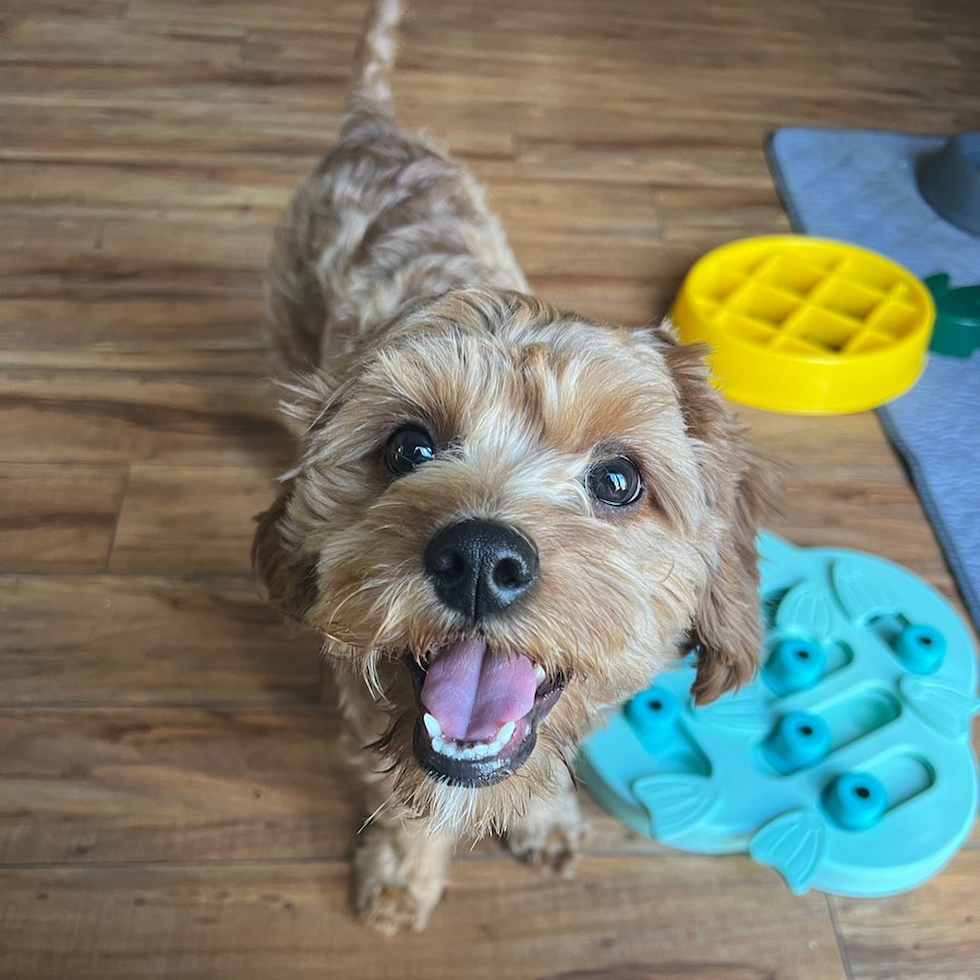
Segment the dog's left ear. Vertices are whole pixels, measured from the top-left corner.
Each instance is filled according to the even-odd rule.
[[[702,345],[678,345],[668,324],[653,332],[672,374],[689,435],[694,439],[708,505],[719,518],[724,529],[712,552],[705,556],[710,568],[708,583],[692,624],[690,643],[697,651],[696,677],[692,691],[698,704],[706,703],[750,680],[758,665],[762,640],[762,630],[758,582],[756,535],[764,515],[774,509],[778,483],[771,466],[752,448],[745,435],[745,427],[735,419],[712,384],[704,358],[707,348]]]

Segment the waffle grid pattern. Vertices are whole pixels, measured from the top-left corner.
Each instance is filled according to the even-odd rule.
[[[918,330],[927,311],[906,280],[888,263],[865,255],[843,254],[837,248],[809,243],[803,246],[768,249],[756,254],[720,257],[714,267],[706,270],[706,288],[694,297],[705,319],[713,320],[724,332],[758,346],[795,356],[846,357],[878,352],[898,344]]]

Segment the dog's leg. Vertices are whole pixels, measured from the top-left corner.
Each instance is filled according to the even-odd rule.
[[[444,890],[455,841],[449,834],[427,834],[425,824],[419,821],[385,817],[383,812],[359,834],[354,861],[354,904],[357,914],[378,931],[389,935],[406,928],[419,931],[425,927],[430,914],[438,903]],[[379,785],[369,798],[387,797],[389,787]]]
[[[379,738],[387,727],[388,718],[378,707],[361,678],[346,671],[330,671],[325,691],[332,690],[347,721],[345,736],[348,757],[365,785],[365,801],[370,819],[357,838],[353,866],[353,903],[356,913],[370,925],[388,936],[404,928],[422,931],[444,890],[456,837],[445,833],[430,833],[427,823],[387,811],[387,807],[393,788],[391,775],[383,771],[384,764],[368,746]]]
[[[508,832],[505,838],[507,848],[514,857],[521,861],[567,877],[573,876],[580,845],[584,836],[585,828],[581,815],[575,789],[569,776],[565,773],[561,795],[546,798],[534,797],[526,813]]]

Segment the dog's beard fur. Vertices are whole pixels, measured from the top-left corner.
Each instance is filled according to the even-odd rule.
[[[604,710],[645,686],[687,643],[700,645],[696,696],[705,701],[743,681],[755,667],[759,640],[754,538],[764,479],[737,426],[708,383],[698,350],[677,346],[667,331],[616,329],[561,312],[521,293],[468,289],[414,304],[337,366],[332,378],[318,371],[290,389],[289,411],[303,427],[301,462],[286,476],[278,503],[262,518],[255,544],[255,562],[272,598],[284,611],[322,632],[325,654],[345,670],[359,672],[388,725],[375,747],[394,778],[390,808],[429,820],[429,828],[474,835],[506,829],[534,796],[558,793],[575,748]],[[524,765],[502,783],[476,788],[452,785],[421,770],[411,743],[419,710],[402,657],[417,657],[475,630],[438,598],[421,560],[428,541],[443,527],[465,519],[488,520],[519,529],[535,542],[540,556],[540,579],[524,599],[478,626],[493,649],[522,651],[550,675],[568,678],[564,692],[540,726],[536,746]],[[590,498],[584,478],[592,462],[621,452],[640,464],[646,493],[634,507],[612,508]],[[415,472],[393,480],[383,465],[383,449],[390,434],[408,423],[432,432],[441,452]],[[355,724],[365,708],[361,701],[344,705]]]

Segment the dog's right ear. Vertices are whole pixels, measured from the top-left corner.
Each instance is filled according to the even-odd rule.
[[[251,554],[254,573],[262,585],[269,601],[287,617],[302,622],[319,595],[316,554],[306,550],[310,521],[308,511],[298,497],[299,481],[297,470],[283,479],[277,498],[271,507],[256,518],[258,526],[253,541]],[[301,440],[300,457],[334,414],[340,402],[339,387],[320,371],[312,371],[279,384],[281,394],[280,409],[292,422],[291,427]]]
[[[341,385],[319,370],[311,370],[302,374],[298,374],[285,381],[279,381],[276,386],[280,395],[278,404],[280,412],[288,419],[289,428],[301,437],[314,431],[326,423],[334,413],[340,401]]]
[[[296,515],[295,478],[289,478],[284,482],[277,498],[271,507],[256,518],[258,526],[253,541],[251,555],[254,573],[262,585],[268,599],[280,612],[289,618],[302,622],[319,595],[316,555],[303,555],[302,548],[304,534]]]

